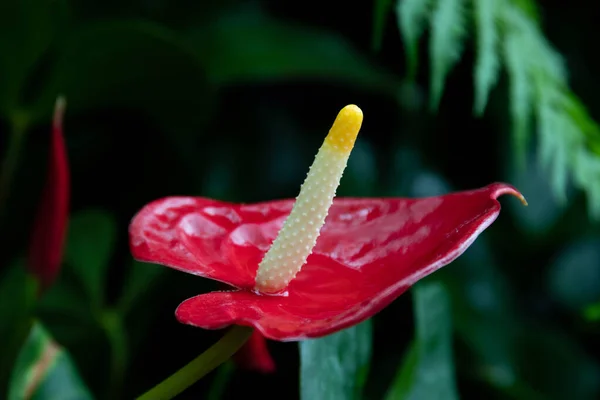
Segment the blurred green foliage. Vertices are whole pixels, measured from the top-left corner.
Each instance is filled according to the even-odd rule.
[[[44,328],[38,323],[34,323],[14,366],[8,392],[8,400],[18,400],[26,398],[45,399],[81,400],[94,399],[79,376],[69,355],[55,343]]]
[[[451,311],[447,291],[441,282],[426,280],[415,285],[412,290],[414,298],[415,318],[415,339],[408,348],[405,358],[396,378],[385,399],[413,399],[432,398],[457,399],[452,346],[452,334]]]
[[[557,0],[537,4],[532,0],[458,0],[345,2],[293,2],[229,0],[215,3],[186,0],[23,0],[0,2],[0,282],[0,399],[24,385],[19,370],[30,369],[48,343],[57,343],[60,359],[48,373],[60,375],[61,390],[77,390],[99,399],[132,398],[159,382],[217,340],[223,332],[205,331],[177,324],[172,313],[182,299],[216,288],[213,282],[131,260],[127,242],[127,223],[142,205],[161,196],[184,194],[247,202],[294,196],[336,111],[349,102],[358,104],[366,114],[363,129],[338,193],[347,196],[424,196],[477,187],[500,179],[516,185],[530,201],[528,209],[507,198],[498,221],[459,259],[401,297],[366,324],[299,347],[288,343],[269,343],[278,368],[273,376],[234,369],[208,376],[180,397],[193,399],[209,393],[214,379],[226,399],[259,392],[262,398],[298,398],[318,383],[369,399],[400,398],[393,393],[417,393],[423,399],[449,398],[454,388],[459,398],[594,399],[600,396],[600,354],[597,349],[600,294],[599,226],[587,214],[598,210],[600,198],[598,119],[600,84],[595,73],[600,61],[592,39],[597,36],[593,2],[567,8]],[[68,99],[65,130],[72,176],[72,211],[64,264],[58,281],[34,308],[35,286],[21,266],[45,174],[49,124],[54,101],[60,93]],[[328,354],[341,371],[330,369],[318,355]],[[322,382],[306,377],[318,368]]]
[[[363,397],[363,389],[369,368],[372,343],[372,328],[370,319],[357,325],[319,339],[308,339],[299,343],[301,363],[300,374],[300,398],[306,400],[318,398],[325,398],[334,400],[353,399],[359,399]]]

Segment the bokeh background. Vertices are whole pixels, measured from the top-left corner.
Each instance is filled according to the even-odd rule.
[[[216,283],[153,265],[134,263],[128,250],[127,229],[130,219],[145,203],[167,195],[197,195],[238,202],[251,202],[295,196],[313,158],[338,110],[350,102],[361,106],[366,120],[337,194],[352,196],[425,196],[480,187],[495,181],[511,182],[528,198],[529,208],[512,198],[502,198],[502,215],[461,258],[428,279],[443,286],[446,294],[428,306],[445,317],[430,318],[426,328],[452,340],[415,341],[414,298],[410,291],[372,319],[372,354],[362,399],[402,398],[398,393],[429,374],[433,388],[440,370],[450,370],[461,398],[568,399],[600,399],[600,322],[600,229],[591,212],[593,199],[580,188],[599,193],[600,173],[582,183],[568,178],[563,199],[553,183],[563,164],[551,158],[554,170],[540,167],[535,119],[524,131],[528,140],[521,159],[513,114],[524,104],[510,92],[514,81],[503,68],[481,116],[474,113],[477,48],[473,2],[463,2],[464,50],[449,71],[438,108],[430,108],[435,53],[430,53],[431,30],[426,28],[418,44],[419,60],[411,74],[406,42],[398,26],[397,6],[404,1],[329,2],[308,0],[300,2],[228,0],[217,2],[182,0],[0,0],[0,154],[3,168],[14,168],[0,210],[0,333],[0,383],[5,391],[13,357],[21,342],[9,338],[28,314],[19,305],[26,287],[8,279],[22,264],[45,179],[51,117],[56,96],[65,95],[67,103],[64,128],[72,177],[71,216],[63,268],[57,282],[32,312],[58,343],[68,351],[85,384],[97,399],[134,398],[175,371],[220,338],[224,332],[199,330],[176,323],[173,310],[183,299],[217,288]],[[596,18],[600,7],[594,1],[498,1],[518,8],[564,58],[570,87],[593,117],[600,118],[600,89]],[[211,373],[179,398],[242,398],[251,394],[267,398],[299,398],[299,355],[297,343],[268,343],[278,369],[271,376],[236,368]],[[415,346],[430,346],[434,358],[419,364],[410,355]],[[16,126],[22,141],[16,158],[6,161]],[[452,398],[425,391],[414,399]],[[89,271],[83,284],[77,270]],[[590,146],[599,141],[591,128]],[[439,27],[461,27],[441,20]]]

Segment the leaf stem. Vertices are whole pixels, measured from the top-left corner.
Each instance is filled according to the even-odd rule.
[[[104,311],[101,316],[100,322],[109,341],[111,354],[110,380],[108,385],[107,394],[107,399],[112,399],[116,398],[121,388],[128,363],[128,354],[127,337],[122,318],[116,311],[108,309]]]
[[[139,397],[136,400],[170,400],[227,360],[248,340],[252,332],[252,328],[236,325],[229,330],[219,341],[203,353],[162,382]]]
[[[207,396],[207,400],[217,400],[222,399],[228,383],[236,368],[232,361],[227,361],[218,368],[216,372],[216,376],[214,378]]]

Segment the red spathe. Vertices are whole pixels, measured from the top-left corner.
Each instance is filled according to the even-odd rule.
[[[161,264],[186,272],[227,283],[237,289],[203,294],[184,301],[175,312],[180,322],[207,329],[220,329],[232,324],[254,326],[266,337],[274,340],[289,341],[320,337],[361,322],[381,310],[416,282],[452,261],[465,251],[475,238],[497,218],[501,207],[496,198],[503,194],[512,194],[524,200],[519,192],[509,184],[495,183],[480,189],[421,199],[391,198],[335,198],[316,245],[302,269],[281,295],[264,295],[254,291],[257,268],[292,208],[294,200],[282,200],[245,205],[228,203],[200,197],[167,197],[148,204],[134,218],[130,226],[130,244],[133,255],[137,260]]]
[[[52,284],[59,272],[61,264],[68,221],[70,186],[70,178],[65,141],[63,134],[63,126],[64,100],[59,98],[56,105],[52,127],[46,184],[42,196],[35,221],[29,247],[29,256],[28,265],[31,271],[38,279],[44,289]]]

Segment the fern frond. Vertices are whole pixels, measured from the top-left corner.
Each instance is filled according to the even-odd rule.
[[[575,126],[579,134],[579,140],[578,145],[573,151],[571,168],[575,186],[585,191],[588,201],[588,206],[591,215],[600,220],[600,126],[591,119],[582,103],[571,92],[563,91],[561,98],[558,99],[560,109]]]
[[[520,8],[505,1],[501,15],[501,23],[504,34],[503,40],[505,49],[504,57],[510,80],[510,105],[513,122],[513,135],[515,139],[515,148],[519,162],[523,165],[527,144],[527,137],[530,131],[529,119],[534,102],[541,100],[539,96],[551,88],[545,88],[545,84],[549,82],[560,82],[566,79],[565,67],[562,59],[548,44],[539,30],[535,21],[528,17]],[[549,114],[538,112],[538,116]],[[538,108],[543,106],[538,104]]]
[[[507,70],[510,76],[509,86],[510,106],[512,121],[515,150],[520,164],[524,165],[524,158],[526,153],[527,135],[529,131],[533,100],[532,95],[533,90],[530,79],[528,63],[521,55],[527,52],[526,44],[522,41],[518,32],[507,32],[503,40],[504,48],[504,56]]]
[[[552,88],[542,86],[539,90],[539,99],[536,110],[537,112],[539,147],[539,161],[544,169],[550,174],[552,187],[557,198],[562,202],[566,202],[566,191],[568,180],[568,176],[570,157],[579,145],[578,141],[581,137],[576,126],[572,122],[568,116],[556,107],[556,97],[558,94]]]
[[[535,0],[511,0],[511,3],[515,5],[523,11],[526,15],[529,18],[537,23],[539,20],[539,10],[537,4]]]
[[[575,160],[574,172],[575,184],[586,192],[586,194],[588,201],[588,207],[592,216],[600,220],[600,158],[596,155],[587,151],[583,148],[578,148],[579,154],[576,155]]]
[[[523,49],[529,52],[521,54],[521,56],[527,55],[524,59],[528,63],[532,73],[543,74],[549,78],[558,82],[565,81],[567,77],[564,61],[559,53],[553,49],[541,32],[535,20],[527,16],[526,12],[519,7],[514,5],[510,0],[501,0],[504,2],[501,14],[501,23],[504,30],[508,33],[516,35],[519,40],[523,42]]]
[[[418,42],[424,32],[430,12],[431,4],[431,0],[398,0],[396,10],[397,21],[406,50],[407,58],[407,67],[409,80],[415,79],[418,63]]]
[[[431,18],[431,38],[430,42],[431,74],[431,100],[430,104],[432,109],[436,110],[441,98],[446,77],[451,68],[458,62],[464,48],[463,44],[466,35],[465,18],[465,6],[462,0],[437,0]]]
[[[498,29],[498,21],[501,8],[501,4],[500,0],[474,0],[474,13],[476,32],[476,43],[477,47],[476,52],[475,77],[475,98],[474,111],[476,115],[482,115],[485,108],[490,91],[497,81],[500,69],[500,63]]]
[[[565,92],[562,98],[562,106],[565,110],[577,124],[586,137],[588,147],[596,156],[600,156],[600,126],[591,118],[582,102],[573,94],[569,92]]]
[[[592,119],[576,96],[569,90],[567,73],[563,58],[545,38],[538,22],[538,12],[535,0],[468,0],[472,3],[476,34],[476,62],[474,75],[475,93],[474,112],[480,115],[484,112],[491,88],[496,84],[501,63],[507,69],[509,80],[510,110],[512,120],[514,143],[518,162],[523,165],[534,116],[537,124],[539,152],[539,162],[549,175],[556,197],[564,200],[569,181],[586,193],[590,214],[600,219],[600,126]],[[447,74],[460,58],[465,38],[465,0],[398,0],[397,10],[400,27],[407,47],[411,77],[416,72],[417,42],[423,33],[423,21],[429,18],[431,25],[430,50],[432,83],[431,104],[434,109],[439,103]]]
[[[526,12],[517,5],[507,2],[504,8],[502,23],[505,31],[505,43],[507,47],[512,40],[518,41],[519,46],[514,45],[511,53],[507,52],[505,60],[511,83],[511,107],[518,154],[524,155],[529,128],[523,125],[524,112],[519,112],[518,108],[523,106],[522,93],[516,88],[523,86],[524,73],[531,89],[529,101],[535,104],[539,147],[539,161],[544,169],[548,172],[555,195],[562,202],[566,201],[566,189],[571,178],[575,186],[586,192],[590,214],[596,217],[600,217],[600,158],[592,153],[594,148],[600,150],[600,127],[591,119],[582,105],[568,89],[566,69],[562,57],[549,43],[543,35],[536,22],[530,18]],[[518,59],[522,67],[518,70],[514,67]]]

